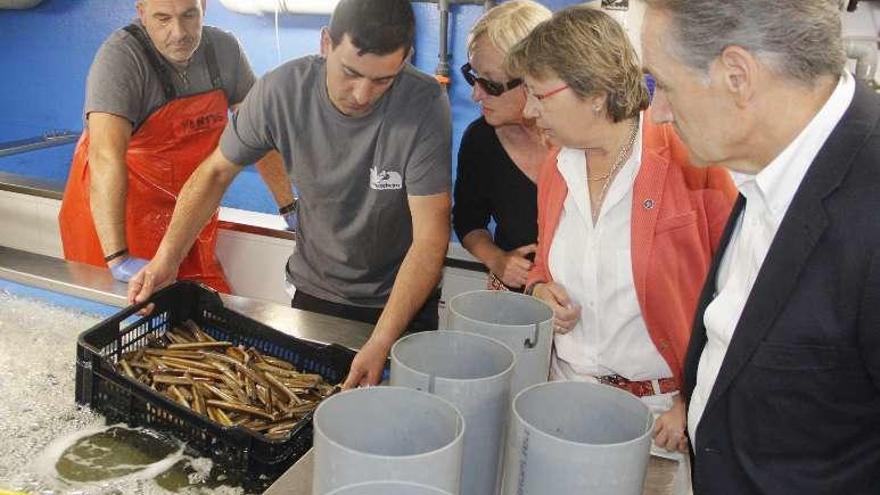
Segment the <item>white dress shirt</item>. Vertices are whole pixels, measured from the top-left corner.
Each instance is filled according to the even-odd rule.
[[[549,252],[548,265],[554,281],[563,286],[574,304],[581,305],[581,318],[570,332],[556,335],[554,339],[555,350],[551,368],[551,377],[555,379],[582,380],[589,377],[617,374],[634,381],[671,377],[673,373],[652,342],[642,316],[634,286],[631,256],[631,213],[634,181],[641,163],[641,132],[638,132],[630,157],[621,167],[608,189],[595,225],[592,219],[592,210],[587,187],[587,164],[584,150],[564,148],[559,153],[556,165],[567,185],[568,191]]]
[[[704,313],[703,321],[706,328],[707,340],[698,365],[697,380],[688,409],[688,427],[692,445],[696,445],[696,431],[749,295],[773,240],[794,196],[811,164],[852,101],[856,85],[851,77],[845,73],[827,102],[794,140],[769,164],[756,175],[731,173],[740,193],[746,198],[746,205],[733,232],[717,274],[715,296]]]

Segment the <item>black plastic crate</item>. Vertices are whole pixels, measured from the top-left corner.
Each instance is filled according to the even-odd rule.
[[[112,421],[121,421],[133,426],[145,426],[172,433],[199,453],[211,457],[224,468],[243,473],[246,488],[263,488],[273,481],[306,452],[312,445],[312,413],[303,418],[287,438],[274,440],[242,427],[223,427],[116,371],[113,365],[126,353],[147,346],[150,336],[159,337],[190,318],[214,338],[254,348],[265,354],[286,360],[302,371],[321,374],[329,384],[344,381],[355,353],[350,349],[334,344],[322,345],[295,338],[224,307],[217,293],[199,284],[191,282],[179,282],[154,294],[148,302],[156,305],[153,313],[126,324],[146,303],[127,308],[81,334],[77,346],[76,385],[76,402],[89,405]]]

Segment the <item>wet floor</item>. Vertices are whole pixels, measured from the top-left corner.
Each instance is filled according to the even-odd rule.
[[[99,322],[102,317],[10,294],[0,289],[0,440],[0,490],[13,490],[44,495],[67,494],[83,495],[193,493],[241,494],[245,492],[215,468],[210,459],[193,457],[185,454],[184,445],[157,432],[118,425],[106,425],[102,417],[76,405],[74,391],[76,340],[79,334]]]

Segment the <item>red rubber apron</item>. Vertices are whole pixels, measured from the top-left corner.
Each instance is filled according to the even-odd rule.
[[[153,258],[169,224],[181,188],[196,168],[215,148],[228,119],[228,100],[223,90],[218,88],[219,78],[213,76],[215,89],[205,93],[172,99],[153,113],[133,134],[125,156],[128,172],[128,182],[125,218],[127,245],[131,255],[149,260]],[[94,224],[90,204],[90,187],[88,153],[89,136],[86,130],[79,141],[73,157],[70,175],[65,189],[59,220],[65,259],[105,267],[104,256]],[[231,292],[215,253],[218,229],[218,215],[216,210],[180,266],[177,278],[196,280],[222,292]]]

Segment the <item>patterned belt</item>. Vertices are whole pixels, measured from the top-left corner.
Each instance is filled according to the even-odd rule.
[[[639,397],[669,393],[679,390],[679,384],[675,378],[665,378],[652,380],[638,381],[631,381],[617,374],[595,377],[599,382],[604,384],[613,386],[627,391]]]
[[[493,272],[489,272],[487,280],[487,284],[486,288],[489,290],[506,291],[510,290]]]
[[[494,290],[516,292],[522,293],[524,289],[523,287],[517,288],[511,288],[507,286],[493,273],[489,271],[486,288],[489,290]]]

